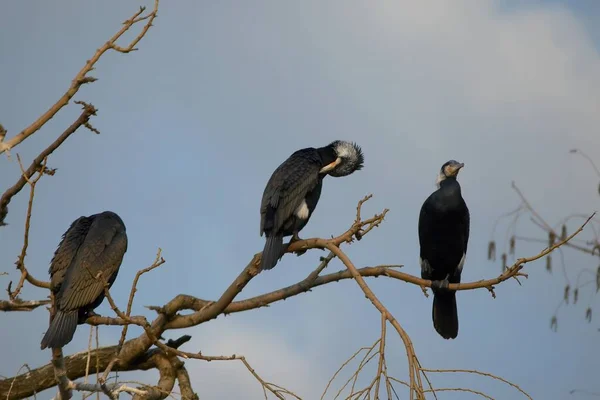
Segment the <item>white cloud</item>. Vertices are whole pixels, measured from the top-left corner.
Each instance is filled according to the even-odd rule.
[[[330,372],[321,370],[317,361],[309,359],[294,347],[285,337],[268,331],[268,327],[263,327],[241,323],[233,318],[229,318],[210,325],[192,330],[193,339],[184,347],[199,349],[206,355],[243,355],[259,376],[266,381],[282,386],[306,399],[319,398],[324,387],[321,383]],[[195,389],[201,398],[225,398],[264,399],[263,392],[260,384],[240,361],[226,361],[206,362],[195,360],[190,360],[186,362]]]

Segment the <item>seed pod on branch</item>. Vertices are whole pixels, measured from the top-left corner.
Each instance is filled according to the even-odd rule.
[[[589,306],[586,311],[585,318],[587,319],[588,323],[590,323],[592,318],[592,310]]]
[[[501,257],[502,267],[502,271],[505,271],[507,268],[507,257],[506,253],[503,253]]]
[[[600,289],[600,265],[597,270],[596,279],[596,291],[597,293]]]
[[[573,304],[576,304],[578,299],[578,289],[577,287],[574,291],[573,296],[574,296],[573,300]]]
[[[490,241],[488,244],[488,260],[496,261],[496,245],[494,241]]]
[[[514,255],[515,253],[515,245],[516,240],[514,235],[510,238],[509,247],[509,253],[510,255]]]
[[[556,236],[554,232],[552,231],[550,231],[548,237],[548,247],[552,247],[556,240]]]
[[[551,257],[550,255],[546,257],[546,270],[551,273],[552,271],[552,264]]]
[[[567,236],[567,228],[565,224],[564,225],[563,223],[561,232],[561,236],[560,240],[562,241],[566,240]]]
[[[553,316],[551,320],[550,328],[555,332],[557,332],[557,317],[555,316]]]
[[[570,285],[566,285],[565,289],[564,290],[564,301],[567,303],[565,304],[569,304],[569,297]]]

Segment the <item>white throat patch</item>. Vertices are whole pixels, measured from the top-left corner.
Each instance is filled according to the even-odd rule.
[[[436,185],[439,189],[440,186],[440,183],[446,179],[447,178],[444,173],[440,171],[436,179]]]

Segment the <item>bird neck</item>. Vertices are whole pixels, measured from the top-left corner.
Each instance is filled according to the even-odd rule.
[[[329,145],[327,146],[316,149],[321,159],[321,167],[323,167],[335,161],[337,157],[337,156],[333,147]]]
[[[456,177],[446,177],[446,178],[440,181],[439,183],[439,187],[440,189],[449,190],[458,190],[460,193],[460,185],[457,180]]]

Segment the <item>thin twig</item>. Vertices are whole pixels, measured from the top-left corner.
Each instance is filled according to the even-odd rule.
[[[13,186],[6,190],[0,198],[0,226],[6,225],[5,220],[8,210],[8,205],[13,197],[20,192],[27,182],[39,169],[46,158],[51,154],[70,136],[80,127],[89,121],[92,115],[96,115],[96,110],[93,105],[81,102],[76,102],[84,107],[81,114],[74,123],[69,126],[57,139],[36,157],[26,171],[22,174],[20,178]],[[44,169],[44,173],[54,174],[54,170],[49,171]]]
[[[22,172],[22,176],[30,186],[30,193],[25,223],[23,246],[20,254],[18,257],[16,264],[17,269],[21,271],[21,277],[14,291],[8,290],[10,300],[14,302],[17,300],[26,279],[35,286],[42,287],[48,283],[39,281],[30,275],[25,265],[25,259],[29,243],[29,236],[32,210],[36,184],[43,175],[46,168],[47,159],[44,158],[37,177],[31,181],[24,169],[19,155],[17,153],[17,158]]]
[[[427,369],[423,368],[422,371],[430,372],[435,373],[466,373],[475,374],[488,377],[502,382],[516,389],[530,400],[532,400],[531,396],[522,389],[517,385],[505,379],[490,373],[483,372],[475,370],[459,369]]]
[[[158,10],[159,0],[155,0],[154,9],[146,16],[140,17],[146,8],[142,7],[129,19],[124,22],[122,27],[116,34],[100,47],[73,79],[70,86],[66,92],[59,98],[57,102],[53,105],[33,123],[18,134],[8,140],[0,141],[0,154],[7,152],[36,132],[60,111],[73,97],[78,91],[82,85],[96,81],[96,78],[87,75],[105,52],[111,49],[124,53],[134,50],[134,46],[142,39],[149,29],[157,15]],[[148,21],[141,32],[127,47],[121,47],[116,45],[116,41],[135,24],[147,19]],[[0,215],[0,222],[2,218]]]

